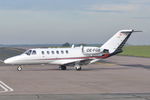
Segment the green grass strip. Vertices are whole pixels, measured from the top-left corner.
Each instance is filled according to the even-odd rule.
[[[118,55],[132,56],[146,57],[150,57],[150,46],[126,46],[123,48],[123,52]]]

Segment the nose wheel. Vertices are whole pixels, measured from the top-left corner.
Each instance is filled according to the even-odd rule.
[[[22,69],[21,65],[20,67],[19,65],[17,68],[18,71],[21,71]]]

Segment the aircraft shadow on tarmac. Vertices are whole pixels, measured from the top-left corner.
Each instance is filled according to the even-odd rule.
[[[138,64],[121,64],[121,66],[125,66],[130,67],[139,68],[150,69],[150,65],[146,65]]]
[[[150,65],[135,64],[114,64],[117,66],[125,66],[123,67],[114,67],[110,68],[112,67],[107,67],[104,65],[99,64],[100,66],[95,65],[98,66],[93,68],[94,67],[90,67],[86,68],[86,66],[83,66],[83,67],[81,71],[96,71],[111,70],[120,70],[129,69],[129,67],[138,68],[150,69]],[[56,67],[51,68],[45,67],[45,69],[43,65],[43,68],[38,68],[40,67],[36,68],[35,66],[33,67],[27,66],[29,67],[24,66],[22,71],[77,71],[72,67],[68,67],[67,70],[60,70],[58,67],[54,68]],[[13,65],[12,67],[14,67]]]
[[[81,70],[84,71],[97,71],[110,70],[118,70],[129,69],[127,68],[85,68]]]
[[[23,68],[22,72],[23,71],[76,71],[76,70],[72,67],[69,68],[69,66],[67,70],[61,70],[58,68],[35,68],[31,67],[33,68],[27,67],[29,68]],[[119,70],[130,69],[125,67],[123,68],[124,67],[120,68],[116,68],[118,67],[114,68],[107,67],[107,68],[102,67],[104,68],[101,67],[97,68],[99,67],[94,68],[90,67],[92,68],[85,68],[83,67],[81,71],[77,71],[78,72],[85,71],[97,71],[110,70]]]

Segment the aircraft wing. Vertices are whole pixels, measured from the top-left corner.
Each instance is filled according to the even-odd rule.
[[[85,65],[93,63],[101,59],[80,59],[82,60],[77,60],[68,62],[68,61],[62,65],[71,66],[73,66],[77,64],[80,65]]]

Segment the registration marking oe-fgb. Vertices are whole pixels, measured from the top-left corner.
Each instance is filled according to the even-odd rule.
[[[100,49],[98,48],[87,48],[86,51],[88,53],[100,53]]]

